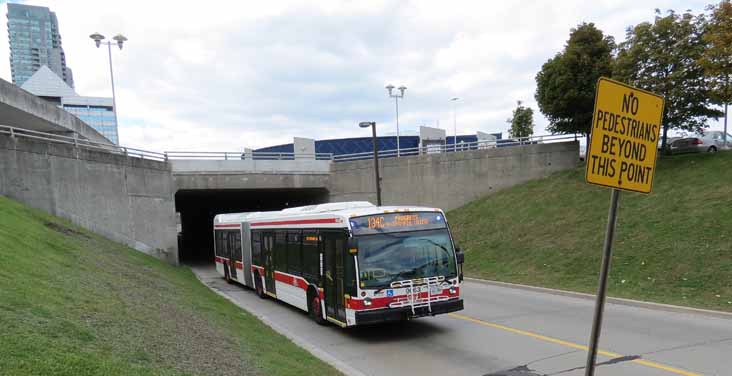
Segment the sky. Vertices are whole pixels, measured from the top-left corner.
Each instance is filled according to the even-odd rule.
[[[30,0],[22,3],[46,6],[57,14],[67,65],[73,69],[76,91],[83,96],[112,96],[107,51],[96,48],[88,35],[98,32],[110,38],[120,32],[129,39],[122,50],[112,50],[119,123],[119,138],[122,145],[156,151],[235,151],[292,142],[293,136],[319,139],[369,136],[371,131],[357,127],[360,121],[376,121],[379,134],[396,134],[395,105],[384,87],[388,84],[408,87],[399,105],[400,134],[417,134],[419,126],[436,126],[447,130],[447,134],[473,134],[477,131],[507,133],[507,121],[519,100],[535,110],[535,134],[546,134],[546,122],[534,99],[536,74],[546,60],[563,49],[571,28],[588,21],[622,42],[627,27],[653,19],[655,8],[700,12],[709,1],[606,0],[586,1],[365,1],[182,1]],[[7,29],[0,26],[0,78],[11,81]],[[2,3],[0,11],[5,22],[6,6]],[[712,122],[712,129],[721,129],[720,122]]]

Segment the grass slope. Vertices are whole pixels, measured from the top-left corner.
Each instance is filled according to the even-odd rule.
[[[222,375],[260,374],[270,375],[337,374],[336,370],[315,358],[250,315],[204,287],[187,268],[174,267],[83,230],[65,221],[25,207],[0,195],[0,352],[0,375],[115,375],[187,375],[191,374]]]
[[[659,160],[652,194],[621,193],[614,252],[609,282],[609,294],[613,296],[732,311],[732,152],[725,153],[676,156]],[[596,293],[610,194],[609,189],[592,186],[584,183],[584,166],[521,185],[483,198],[448,213],[452,228],[466,253],[465,271],[467,275],[481,278],[592,293]]]

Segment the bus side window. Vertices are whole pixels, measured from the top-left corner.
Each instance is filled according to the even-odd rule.
[[[275,232],[275,242],[273,251],[274,255],[275,270],[283,272],[287,272],[287,245],[286,238],[287,232],[283,230]]]
[[[241,244],[241,231],[237,231],[232,234],[233,236],[232,247],[232,255],[236,260],[243,261],[242,247]]]
[[[252,231],[251,236],[252,258],[252,263],[259,266],[263,265],[261,262],[261,252],[262,248],[261,235],[261,231]]]
[[[221,257],[226,258],[230,258],[228,250],[227,243],[226,231],[220,231],[218,234],[218,255]]]
[[[287,264],[288,268],[287,272],[294,275],[300,276],[302,271],[301,262],[301,232],[298,230],[294,231],[292,230],[287,232]]]
[[[302,236],[302,272],[304,277],[309,281],[317,283],[319,278],[320,262],[320,253],[318,241],[318,233],[315,231],[304,230]]]

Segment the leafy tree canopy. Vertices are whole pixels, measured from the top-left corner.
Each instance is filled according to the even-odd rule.
[[[663,146],[665,146],[668,129],[680,129],[698,132],[706,126],[707,119],[720,117],[722,113],[714,108],[711,101],[709,86],[702,67],[699,61],[704,51],[703,33],[706,22],[704,15],[696,16],[690,13],[678,14],[671,10],[664,17],[657,9],[654,23],[644,22],[627,30],[625,41],[619,45],[619,49],[614,70],[615,78],[630,84],[664,96],[665,100],[665,112],[663,118]]]
[[[593,23],[584,23],[570,31],[570,36],[563,51],[547,61],[536,76],[537,88],[535,95],[540,110],[545,116],[549,122],[548,130],[552,133],[578,133],[589,135],[591,125],[596,85],[599,78],[603,76],[611,76],[612,70],[612,53],[615,47],[614,39],[610,36],[605,36],[601,30],[597,29]]]
[[[518,101],[516,109],[514,109],[512,118],[509,118],[507,122],[512,125],[509,131],[509,136],[512,138],[521,138],[530,137],[534,131],[533,110],[529,107],[523,106],[521,101]]]

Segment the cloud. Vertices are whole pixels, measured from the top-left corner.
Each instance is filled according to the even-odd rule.
[[[439,125],[452,133],[453,108],[448,98],[461,97],[456,107],[458,132],[503,132],[517,99],[536,109],[538,134],[547,126],[532,97],[535,90],[534,76],[543,63],[563,47],[571,28],[584,21],[594,22],[603,30],[621,40],[627,26],[652,19],[654,8],[689,9],[688,4],[653,1],[642,3],[635,1],[559,2],[529,1],[520,3],[420,1],[345,2],[339,1],[198,2],[190,5],[179,1],[130,1],[118,2],[83,0],[36,1],[28,3],[47,6],[57,13],[68,63],[73,70],[77,91],[84,95],[111,96],[106,50],[96,48],[87,36],[96,30],[110,37],[119,32],[130,38],[122,51],[112,49],[120,122],[120,141],[129,146],[154,150],[239,150],[290,142],[295,135],[320,139],[367,135],[356,126],[359,121],[376,120],[382,133],[395,131],[394,100],[387,98],[384,86],[388,83],[409,87],[400,105],[400,126],[403,131],[415,131],[419,125]],[[0,76],[9,80],[8,59],[0,59]],[[5,28],[0,28],[0,50],[8,52]],[[695,1],[691,9],[701,10],[705,3]]]

